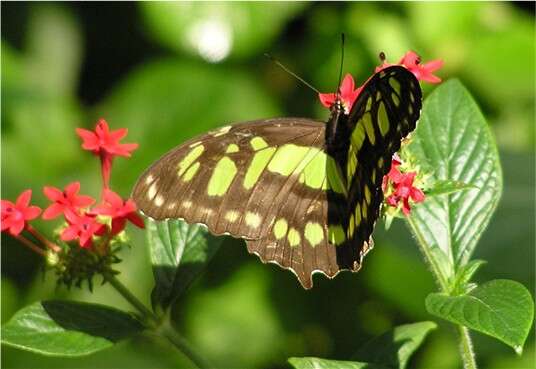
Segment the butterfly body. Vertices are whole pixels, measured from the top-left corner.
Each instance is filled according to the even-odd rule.
[[[421,107],[421,92],[415,76],[399,66],[387,68],[373,76],[362,91],[348,115],[339,100],[332,107],[328,123],[302,118],[285,118],[261,120],[226,126],[186,142],[162,157],[141,176],[133,191],[133,198],[144,213],[155,220],[182,218],[188,222],[205,224],[213,234],[226,234],[245,239],[250,252],[258,255],[263,262],[273,262],[294,272],[305,288],[312,287],[312,274],[319,271],[332,278],[341,270],[359,271],[364,256],[372,247],[371,234],[378,216],[383,196],[381,189],[382,177],[389,171],[392,154],[399,149],[401,140],[414,129]]]

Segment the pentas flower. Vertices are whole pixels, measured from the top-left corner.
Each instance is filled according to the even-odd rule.
[[[29,206],[32,194],[32,190],[26,190],[20,194],[15,203],[7,200],[1,200],[1,230],[2,232],[6,231],[15,236],[19,235],[26,226],[28,221],[37,218],[41,212],[40,208],[36,206]]]
[[[355,83],[353,78],[350,74],[346,74],[341,84],[339,91],[339,97],[344,107],[346,114],[350,114],[349,113],[355,101],[362,90],[363,86],[361,86],[355,89]],[[319,98],[321,102],[325,107],[330,108],[335,102],[337,98],[337,94],[333,93],[319,93]]]
[[[103,196],[104,202],[101,204],[96,206],[92,209],[92,213],[94,214],[111,217],[112,221],[111,226],[111,232],[113,236],[119,233],[125,228],[127,220],[140,228],[144,228],[144,224],[143,220],[136,212],[136,205],[132,199],[128,199],[125,201],[116,193],[108,189],[103,189]]]
[[[72,211],[68,210],[65,213],[65,217],[69,225],[62,231],[60,238],[64,241],[70,241],[78,239],[79,243],[82,248],[90,248],[92,245],[92,238],[95,234],[99,236],[105,234],[106,228],[104,224],[98,222],[95,216],[85,214],[79,215]]]
[[[436,84],[441,82],[441,79],[432,73],[439,69],[443,66],[443,61],[439,59],[428,62],[429,63],[421,64],[420,57],[416,53],[412,51],[408,51],[400,60],[397,64],[393,64],[389,63],[384,60],[381,66],[377,67],[375,71],[376,73],[390,66],[395,65],[399,65],[403,66],[413,73],[418,80],[430,83]]]
[[[80,182],[73,182],[65,187],[63,191],[57,188],[49,186],[44,187],[43,192],[48,199],[54,202],[43,212],[42,219],[49,220],[55,218],[61,214],[65,213],[65,211],[70,210],[76,213],[80,214],[83,209],[93,204],[95,201],[92,197],[84,195],[78,195],[80,188]]]
[[[382,189],[386,197],[385,201],[387,205],[397,208],[402,204],[402,210],[405,215],[409,215],[411,210],[410,199],[415,203],[424,202],[425,196],[422,190],[414,185],[414,183],[417,172],[408,172],[404,173],[399,170],[399,168],[402,163],[399,157],[395,155],[393,158],[391,167],[389,173],[383,177]]]
[[[91,151],[96,155],[100,157],[101,163],[103,183],[103,188],[108,188],[113,158],[116,156],[130,157],[132,151],[138,148],[138,143],[131,143],[121,144],[119,141],[127,135],[128,131],[125,127],[111,132],[108,125],[104,119],[100,119],[96,126],[95,131],[91,131],[77,127],[76,132],[83,140],[82,147],[83,149]]]

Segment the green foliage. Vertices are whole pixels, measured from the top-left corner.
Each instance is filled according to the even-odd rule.
[[[290,358],[289,363],[296,369],[387,369],[387,367],[382,366],[374,364],[347,361],[331,360],[312,357],[305,357],[303,358]]]
[[[158,222],[147,220],[147,234],[155,280],[155,286],[151,296],[153,305],[166,309],[184,292],[202,271],[220,246],[221,239],[210,235],[204,226],[197,225],[190,225],[181,220],[171,220]]]
[[[455,277],[457,270],[468,262],[481,235],[485,229],[499,200],[502,189],[502,175],[497,150],[487,124],[474,100],[460,82],[452,80],[444,83],[435,90],[425,101],[420,121],[412,142],[408,149],[418,162],[425,163],[435,171],[431,174],[430,181],[457,181],[476,186],[476,188],[446,195],[429,198],[412,212],[409,223],[421,246],[428,248],[432,256],[431,261],[441,273],[437,275],[442,288],[447,288]]]
[[[450,194],[459,191],[464,190],[468,190],[476,187],[476,186],[458,181],[443,180],[439,180],[433,184],[432,188],[426,191],[426,196],[428,197],[442,195]]]
[[[1,342],[7,345],[45,355],[62,356],[79,356],[91,354],[110,347],[119,341],[129,338],[143,330],[141,324],[129,314],[107,306],[67,301],[44,301],[35,303],[19,311],[1,329]]]
[[[354,368],[358,369],[391,368],[403,369],[407,367],[407,364],[411,356],[422,343],[431,330],[436,329],[436,324],[432,322],[422,322],[418,323],[403,325],[399,326],[373,339],[359,349],[355,357],[359,361],[335,361],[309,357],[299,358],[292,358],[288,361],[297,369],[322,368]]]
[[[305,5],[298,3],[264,3],[246,2],[234,4],[228,3],[215,4],[211,3],[190,4],[186,2],[181,3],[164,2],[153,4],[141,4],[141,8],[149,29],[158,41],[174,49],[200,55],[210,61],[219,61],[220,55],[227,50],[237,57],[241,57],[261,54],[282,28]],[[207,39],[209,31],[217,29],[220,39],[211,41]],[[208,42],[204,48],[201,41]],[[223,48],[219,53],[219,47]]]
[[[530,331],[534,316],[534,304],[530,292],[520,283],[508,280],[493,280],[474,289],[466,295],[452,296],[442,293],[430,294],[426,299],[426,307],[429,312],[444,319],[470,328],[497,338],[515,349],[518,354],[522,353],[524,343]]]
[[[418,162],[422,162],[435,169],[432,178],[436,180],[465,182],[477,186],[473,189],[426,199],[425,203],[415,208],[408,222],[418,241],[427,260],[431,265],[442,292],[431,294],[426,298],[426,308],[430,313],[455,323],[490,335],[508,344],[520,354],[533,320],[534,306],[530,292],[519,283],[507,280],[491,281],[479,287],[470,283],[471,278],[482,264],[481,260],[470,260],[477,242],[485,229],[498,202],[502,189],[501,171],[497,150],[484,118],[469,94],[458,81],[449,81],[436,89],[425,102],[419,127],[409,149]],[[462,337],[465,366],[474,360],[471,346],[466,337]]]

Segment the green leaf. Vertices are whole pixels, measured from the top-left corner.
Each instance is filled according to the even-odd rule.
[[[102,305],[59,300],[38,302],[24,308],[17,312],[1,329],[1,342],[7,345],[41,354],[55,356],[78,356],[87,355],[113,346],[116,342],[133,336],[143,330],[142,325],[130,315],[117,309]]]
[[[510,346],[519,354],[523,351],[523,345],[530,331],[534,314],[534,303],[530,292],[520,283],[509,280],[493,280],[476,288],[466,295],[460,296],[451,296],[441,293],[430,294],[425,301],[427,310],[432,314],[454,323],[463,325],[474,330],[478,331],[496,338]]]
[[[294,368],[299,369],[388,369],[388,367],[367,363],[347,361],[330,360],[312,357],[308,357],[298,358],[294,357],[289,359],[288,361]]]
[[[238,56],[257,55],[262,51],[269,49],[269,42],[275,38],[285,25],[306,4],[294,3],[257,3],[251,2],[227,3],[223,2],[218,4],[202,3],[160,2],[156,3],[139,3],[148,28],[158,41],[177,50],[199,55],[208,61],[217,62],[223,59],[229,54]]]
[[[311,369],[324,368],[328,369],[347,368],[355,369],[390,368],[405,369],[410,357],[422,343],[431,330],[436,329],[437,325],[432,322],[427,321],[417,323],[398,326],[373,339],[360,348],[355,357],[356,361],[340,361],[321,359],[312,357],[296,358],[290,358],[289,363],[297,369]]]
[[[191,225],[181,220],[154,221],[149,219],[147,223],[147,236],[150,247],[151,259],[156,284],[151,295],[153,306],[160,306],[165,309],[169,307],[190,285],[201,272],[220,246],[222,238],[213,236],[200,224]]]
[[[476,284],[469,284],[472,277],[480,267],[487,262],[483,260],[471,260],[470,262],[460,268],[457,273],[456,279],[454,283],[453,291],[453,295],[469,293],[468,292],[476,286]]]
[[[434,323],[429,321],[422,322],[398,326],[391,330],[373,339],[360,348],[355,357],[360,361],[369,362],[382,365],[389,367],[402,369],[406,368],[408,360],[417,349],[421,345],[428,334],[438,326]]]
[[[477,188],[475,185],[469,184],[459,181],[444,180],[440,180],[435,182],[431,189],[424,192],[427,197],[449,194],[463,190],[473,189]]]
[[[432,264],[441,270],[443,287],[447,287],[447,281],[452,280],[456,270],[468,262],[498,203],[502,189],[502,176],[497,149],[492,135],[486,121],[472,97],[462,84],[456,80],[450,80],[441,85],[425,100],[420,121],[412,142],[407,149],[417,162],[434,169],[430,181],[452,181],[461,182],[477,187],[473,189],[442,196],[429,197],[412,211],[409,223],[418,240],[433,256]]]

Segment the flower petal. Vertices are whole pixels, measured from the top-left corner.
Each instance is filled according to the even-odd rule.
[[[145,226],[143,218],[138,214],[134,212],[128,214],[127,217],[129,221],[139,228],[143,229]]]
[[[16,201],[16,207],[20,209],[28,206],[30,202],[32,194],[32,190],[30,189],[28,189],[20,194]]]
[[[110,138],[114,140],[114,141],[118,141],[125,137],[127,135],[128,131],[128,129],[126,128],[121,128],[110,132]]]
[[[44,194],[49,200],[54,201],[59,201],[64,199],[63,192],[57,188],[55,187],[50,186],[47,186],[43,187],[43,192]]]
[[[78,237],[78,229],[76,226],[72,225],[64,229],[61,234],[60,237],[63,241],[70,241]]]
[[[64,190],[65,194],[69,197],[74,196],[79,192],[80,188],[80,182],[72,182],[66,186]]]
[[[23,212],[25,221],[32,220],[38,217],[41,212],[41,208],[40,208],[36,206],[30,206],[26,208],[25,208]]]
[[[353,93],[355,84],[352,75],[348,73],[349,74],[346,74],[342,82],[340,87],[340,91],[341,97],[347,96]]]
[[[112,221],[112,234],[115,235],[121,232],[125,228],[126,224],[126,218],[122,217],[118,218],[114,218]]]
[[[59,215],[63,213],[64,206],[60,204],[54,203],[49,206],[49,207],[45,209],[42,215],[42,218],[46,220],[54,219],[55,218]]]
[[[109,189],[104,189],[104,200],[108,203],[113,207],[115,208],[119,208],[123,206],[123,200],[118,194],[113,191]]]
[[[333,93],[319,93],[319,98],[323,106],[327,107],[328,108],[332,108],[330,107],[334,104],[336,97],[337,96]]]
[[[99,148],[99,140],[97,136],[94,132],[84,129],[80,128],[76,128],[75,130],[79,137],[83,140],[82,144],[82,148],[86,150],[95,150]]]
[[[10,226],[9,233],[14,236],[16,236],[20,234],[24,228],[26,223],[22,220],[17,220],[19,221],[14,221]]]
[[[90,196],[84,195],[80,195],[79,197],[78,195],[74,201],[73,205],[79,208],[81,208],[86,207],[91,205],[96,201]]]

